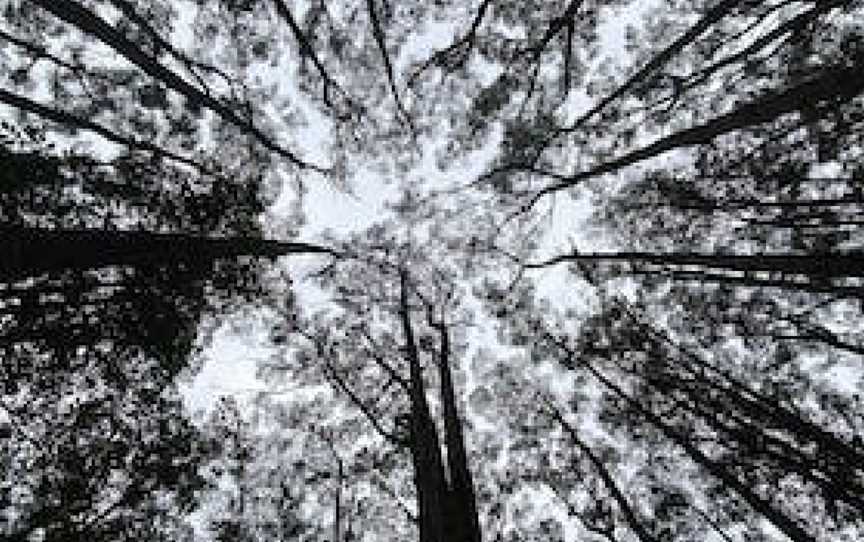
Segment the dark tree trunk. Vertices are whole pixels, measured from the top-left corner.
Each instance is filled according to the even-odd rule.
[[[90,131],[113,143],[121,145],[133,150],[145,150],[154,154],[194,168],[201,173],[211,175],[218,175],[218,173],[203,164],[192,159],[175,153],[147,141],[137,139],[133,137],[120,134],[92,121],[74,115],[33,101],[28,98],[15,94],[4,89],[0,89],[0,102],[15,108],[38,116],[44,119],[69,127]]]
[[[678,37],[675,41],[655,56],[624,83],[576,120],[570,127],[559,130],[559,133],[568,133],[578,130],[591,118],[632,89],[643,83],[659,70],[678,53],[691,44],[705,31],[728,15],[741,4],[739,0],[723,0],[706,13],[682,35]]]
[[[860,65],[827,68],[816,76],[785,90],[774,92],[738,107],[734,110],[697,126],[679,131],[610,161],[602,163],[590,169],[570,176],[558,183],[549,185],[536,193],[525,207],[529,208],[541,198],[549,194],[568,188],[588,179],[615,172],[640,162],[663,154],[671,150],[709,143],[718,137],[731,132],[773,121],[786,114],[800,110],[823,106],[833,107],[858,95],[864,90],[864,71]]]
[[[758,415],[811,441],[820,448],[821,454],[833,456],[840,462],[844,462],[849,465],[864,465],[864,454],[829,431],[803,418],[781,404],[777,400],[751,388],[732,376],[729,372],[675,343],[649,326],[639,323],[641,327],[655,344],[667,345],[687,358],[671,357],[676,360],[679,367],[690,372],[693,378],[704,378],[704,372],[714,373],[718,378],[713,389],[726,395],[738,408],[755,416]]]
[[[783,275],[803,275],[813,279],[825,279],[851,277],[864,277],[864,251],[847,251],[840,253],[819,255],[797,254],[772,254],[738,255],[687,253],[617,252],[613,253],[577,253],[562,255],[543,262],[525,265],[528,269],[544,267],[567,261],[595,262],[604,263],[621,262],[633,264],[648,264],[660,266],[698,266],[710,271],[763,272],[775,273]]]
[[[420,542],[446,542],[446,515],[445,506],[447,489],[442,455],[436,428],[431,416],[427,400],[418,350],[410,317],[407,270],[402,269],[400,273],[400,314],[409,365],[411,414],[410,427],[410,445],[418,502]]]
[[[685,397],[675,402],[676,407],[704,421],[721,439],[722,444],[738,457],[753,464],[767,462],[772,468],[785,473],[794,473],[825,492],[830,492],[834,499],[846,502],[859,509],[864,509],[864,491],[856,481],[849,467],[824,448],[824,443],[818,442],[814,452],[808,453],[803,447],[795,445],[766,431],[766,427],[772,429],[770,417],[758,410],[754,411],[735,401],[721,400],[718,395],[719,390],[709,382],[692,379],[685,380],[671,375],[638,374],[662,396],[670,399],[676,394]],[[795,444],[809,443],[810,439],[798,432],[796,425],[789,427],[783,425],[782,430],[792,437]]]
[[[627,402],[648,422],[663,433],[668,438],[682,448],[691,459],[720,481],[724,486],[738,495],[752,508],[788,537],[795,542],[815,542],[815,538],[777,508],[767,499],[759,495],[745,483],[720,463],[709,458],[687,438],[671,427],[657,416],[642,406],[640,402],[632,398],[587,362],[581,362],[605,387]]]
[[[438,327],[440,339],[440,354],[439,365],[441,392],[443,407],[445,438],[447,453],[447,465],[450,477],[450,486],[448,490],[448,508],[450,512],[445,519],[451,527],[451,535],[447,538],[453,542],[480,542],[482,538],[476,505],[476,496],[472,477],[468,463],[463,431],[458,412],[453,384],[449,357],[450,351],[449,334],[446,324],[442,322]]]
[[[601,459],[594,453],[592,449],[581,440],[576,431],[563,417],[557,409],[549,404],[549,412],[570,437],[571,441],[586,456],[597,471],[604,484],[613,497],[625,518],[630,529],[641,542],[657,542],[656,538],[649,533],[636,516],[632,507]]]
[[[191,103],[199,104],[211,110],[225,120],[238,127],[254,138],[268,150],[279,155],[300,167],[325,172],[325,170],[301,160],[297,155],[273,142],[248,119],[244,119],[216,99],[192,86],[171,70],[162,65],[155,59],[151,57],[104,20],[74,0],[59,2],[52,0],[33,0],[37,5],[67,23],[107,45],[126,59],[154,78],[185,97]]]
[[[183,262],[198,264],[217,260],[244,256],[272,258],[293,253],[320,254],[335,254],[327,248],[304,243],[288,242],[245,237],[211,238],[176,233],[162,234],[136,231],[58,230],[23,227],[1,227],[0,232],[0,281],[14,281],[48,272],[57,272],[70,269],[96,269],[108,266],[133,266]]]

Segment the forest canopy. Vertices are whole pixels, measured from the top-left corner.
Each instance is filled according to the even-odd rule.
[[[864,145],[864,3],[860,0],[402,0],[181,0],[0,0],[0,500],[0,534],[9,540],[378,541],[461,542],[547,540],[605,542],[857,541],[864,538]],[[216,358],[254,372],[259,388],[206,399],[208,409],[193,411],[186,388]],[[219,333],[238,344],[260,344],[264,357],[214,347]]]

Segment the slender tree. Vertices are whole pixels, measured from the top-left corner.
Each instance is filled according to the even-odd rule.
[[[429,541],[450,540],[480,541],[481,537],[474,485],[464,435],[464,421],[459,412],[457,391],[453,377],[453,365],[459,350],[451,342],[451,324],[447,316],[453,314],[456,300],[441,297],[447,289],[447,282],[436,282],[434,270],[425,271],[432,283],[426,284],[397,260],[387,256],[389,249],[369,249],[369,258],[361,256],[348,257],[327,270],[321,279],[336,288],[336,301],[345,311],[342,316],[299,324],[297,333],[310,345],[305,348],[304,364],[323,365],[326,378],[337,393],[346,397],[352,406],[360,411],[381,442],[408,456],[417,506],[416,516],[420,539]],[[351,277],[370,277],[372,273],[381,275],[372,288],[351,282]],[[436,399],[431,398],[430,382],[436,382],[440,389]],[[351,245],[360,246],[357,239]],[[439,425],[443,425],[443,437]]]

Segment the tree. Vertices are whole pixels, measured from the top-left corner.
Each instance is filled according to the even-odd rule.
[[[37,360],[30,348],[50,353],[52,367],[59,369],[76,358],[81,347],[91,348],[106,340],[113,342],[113,355],[120,355],[120,348],[131,348],[127,355],[134,359],[142,351],[160,360],[167,375],[176,376],[195,340],[196,326],[204,309],[221,296],[224,301],[262,288],[257,277],[263,268],[253,259],[321,248],[262,240],[254,237],[255,185],[244,187],[254,193],[244,195],[241,187],[214,188],[214,193],[197,196],[192,191],[196,180],[174,171],[180,190],[176,197],[147,177],[136,177],[135,163],[118,162],[129,179],[141,179],[142,190],[129,191],[123,183],[117,188],[86,177],[98,174],[85,156],[46,154],[39,136],[22,150],[3,147],[9,190],[4,192],[5,223],[0,243],[6,256],[0,266],[3,281],[4,347],[10,355],[6,383],[16,389],[16,378],[42,373],[24,359]],[[193,234],[200,229],[244,232],[248,236],[218,239]],[[126,228],[148,228],[159,233],[117,227],[123,213],[111,216],[116,207],[126,211]],[[111,370],[122,384],[122,371]],[[94,226],[97,219],[103,223],[101,229]],[[50,370],[41,375],[50,378]]]
[[[174,386],[177,375],[187,368],[201,342],[198,326],[204,316],[227,307],[242,297],[265,291],[260,258],[292,253],[299,245],[262,240],[253,216],[243,206],[255,205],[256,185],[216,186],[213,193],[198,195],[190,191],[201,180],[161,166],[176,185],[162,188],[133,157],[119,158],[106,169],[124,174],[118,180],[105,175],[98,162],[85,155],[53,153],[34,128],[27,133],[10,129],[0,152],[6,182],[2,194],[2,320],[0,349],[3,353],[2,409],[13,431],[4,453],[13,467],[4,472],[4,508],[14,519],[3,531],[12,538],[41,537],[47,540],[75,540],[119,534],[123,539],[191,536],[186,516],[196,506],[196,493],[206,485],[198,470],[208,455],[198,431],[188,421]],[[243,232],[245,237],[208,238],[194,232],[209,228]],[[187,213],[174,214],[183,205]]]
[[[855,510],[859,507],[861,474],[844,470],[861,453],[849,436],[857,433],[860,422],[850,419],[845,428],[825,429],[824,420],[855,409],[852,403],[839,402],[832,404],[818,401],[809,409],[808,395],[826,393],[802,371],[786,377],[764,372],[759,380],[739,364],[708,361],[652,327],[638,309],[623,301],[610,299],[605,310],[585,323],[577,337],[569,337],[538,317],[513,325],[534,338],[533,355],[540,359],[555,355],[567,369],[581,373],[598,383],[603,397],[597,421],[609,425],[609,432],[624,429],[632,442],[624,447],[631,451],[645,445],[673,444],[701,471],[711,476],[718,485],[704,490],[729,494],[772,523],[780,531],[792,540],[815,540],[818,535],[806,529],[789,506],[802,491],[807,493],[807,517],[823,516],[825,529],[837,533],[856,521]],[[634,515],[624,512],[631,529],[644,540],[649,536]],[[790,489],[783,501],[756,489],[778,486]],[[567,423],[554,406],[550,413],[563,427]],[[751,382],[744,384],[736,372],[741,370]],[[588,448],[575,442],[587,454]]]
[[[4,471],[3,508],[10,518],[2,533],[10,539],[85,540],[112,534],[120,540],[143,540],[158,537],[183,538],[191,531],[186,516],[196,504],[196,493],[204,487],[205,481],[198,472],[208,452],[198,446],[199,434],[182,413],[182,404],[176,394],[154,393],[152,383],[127,378],[126,390],[112,389],[90,372],[79,370],[77,379],[90,381],[90,388],[55,390],[56,395],[47,395],[36,385],[16,393],[4,392],[2,406],[12,434],[4,440],[3,451],[7,467]]]
[[[719,2],[709,9],[697,8],[698,20],[667,47],[655,54],[633,75],[621,84],[606,83],[611,89],[598,103],[568,127],[552,131],[543,149],[551,147],[550,143],[563,137],[578,137],[577,142],[587,142],[582,133],[598,134],[617,123],[615,133],[630,134],[613,140],[611,149],[606,145],[594,145],[602,151],[591,151],[599,158],[593,166],[569,175],[536,166],[537,158],[526,161],[503,156],[504,164],[493,169],[486,177],[522,171],[556,180],[537,190],[530,190],[520,212],[533,206],[547,195],[567,189],[595,177],[615,172],[672,150],[710,143],[724,134],[770,122],[797,111],[817,117],[860,94],[860,81],[851,75],[858,60],[857,48],[852,48],[835,63],[806,61],[789,74],[786,68],[777,69],[780,82],[774,89],[755,94],[748,91],[753,86],[764,88],[773,67],[785,58],[813,44],[807,41],[816,27],[826,32],[845,33],[827,16],[833,12],[853,9],[847,2],[820,2],[810,9],[782,19],[774,29],[765,32],[735,54],[723,56],[721,45],[743,39],[748,33],[735,30],[737,22],[749,29],[777,9],[767,3],[757,2],[740,8],[735,2]],[[687,115],[699,119],[718,109],[728,111],[703,122],[699,122],[614,157],[614,146],[629,146],[637,131],[632,122],[668,123],[670,110],[659,107],[665,100],[654,100],[648,92],[661,81],[671,79],[677,83],[670,108],[688,106]],[[707,46],[694,47],[691,60],[696,69],[685,77],[672,77],[660,71],[699,37],[707,33],[702,42]],[[731,77],[739,87],[722,93],[712,92],[712,79],[725,71],[739,77]],[[610,106],[633,94],[639,105],[632,109],[621,107],[609,111]],[[605,124],[591,125],[587,121],[602,113],[606,114]],[[769,55],[758,55],[770,46],[775,48]],[[827,52],[814,50],[819,57]]]
[[[202,499],[199,508],[204,515],[204,522],[215,540],[248,540],[297,538],[302,534],[316,534],[311,525],[298,515],[302,497],[302,474],[284,464],[288,446],[278,446],[273,451],[267,442],[246,425],[250,420],[243,413],[237,401],[229,397],[221,397],[204,425],[205,441],[209,443],[215,452],[205,470],[213,488]]]
[[[35,2],[36,6],[87,36],[94,42],[100,42],[109,47],[118,55],[155,80],[140,97],[144,107],[158,107],[167,105],[164,95],[167,89],[177,93],[187,102],[197,108],[206,108],[214,113],[225,122],[239,128],[267,150],[302,168],[320,169],[302,160],[292,152],[275,142],[255,125],[254,121],[233,107],[229,107],[212,96],[207,88],[202,89],[188,83],[172,70],[160,62],[158,53],[167,54],[178,57],[190,72],[202,66],[175,50],[158,35],[144,16],[139,14],[133,4],[119,0],[111,3],[124,14],[149,43],[150,51],[133,41],[97,14],[78,2],[73,2],[61,5],[50,2]],[[36,17],[41,18],[41,13]]]
[[[280,342],[293,335],[307,343],[300,351],[301,367],[316,367],[337,393],[346,397],[351,406],[359,411],[376,433],[376,441],[392,449],[400,456],[408,455],[417,507],[417,527],[420,539],[429,541],[448,540],[480,541],[481,537],[474,485],[469,462],[453,373],[461,348],[452,342],[452,317],[462,311],[443,270],[430,267],[417,277],[418,261],[414,261],[410,272],[403,261],[411,254],[383,239],[373,240],[371,246],[364,246],[358,237],[345,246],[360,253],[335,264],[320,276],[323,284],[334,285],[341,314],[330,318],[318,314],[307,322],[297,322],[282,328]],[[440,387],[440,397],[433,404],[428,389],[430,379]],[[352,277],[376,278],[376,283],[352,283]],[[438,425],[443,425],[443,440],[439,433]],[[375,229],[368,234],[374,239]]]
[[[224,540],[304,538],[445,541],[581,539],[620,542],[671,540],[857,540],[864,529],[860,399],[861,237],[861,0],[640,2],[586,0],[442,2],[229,0],[172,3],[132,0],[11,2],[0,16],[0,102],[17,116],[0,133],[0,371],[3,377],[3,460],[13,465],[2,494],[12,536],[38,538],[195,538],[186,516],[194,507],[210,538]],[[213,326],[239,307],[272,325],[270,355],[258,367],[266,388],[250,402],[225,400],[195,428],[178,406],[176,380],[193,372]],[[371,225],[302,244],[303,207],[326,179],[369,210]],[[280,256],[291,254],[324,256],[296,295]]]

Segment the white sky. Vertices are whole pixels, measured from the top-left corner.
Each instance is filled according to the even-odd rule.
[[[308,182],[305,212],[309,222],[303,232],[303,240],[314,241],[325,228],[344,233],[360,231],[374,223],[382,214],[385,202],[396,197],[398,188],[396,184],[385,185],[373,172],[361,170],[351,177],[350,184],[356,197],[340,192],[328,183]],[[255,361],[267,357],[267,341],[260,337],[244,337],[228,332],[220,333],[206,356],[207,362],[186,393],[190,405],[201,408],[221,394],[236,393],[239,398],[265,385],[255,377]],[[600,30],[601,42],[599,63],[608,57],[620,62],[624,52],[623,36],[626,25],[638,23],[641,14],[657,4],[656,0],[639,2],[637,9],[626,12],[617,9],[605,19]],[[575,226],[591,212],[587,205],[562,196],[556,203],[553,226],[547,241],[551,251],[568,246],[580,230]],[[571,302],[577,305],[584,294],[572,287],[572,278],[568,277],[564,266],[535,272],[541,296],[556,300],[558,305],[572,306]],[[491,142],[486,156],[478,156],[480,163],[462,170],[442,172],[436,169],[432,158],[425,160],[423,166],[409,176],[417,175],[434,183],[436,179],[468,179],[482,170],[484,158],[488,160],[496,151],[495,142]],[[301,143],[304,156],[320,163],[327,163],[327,157],[321,151],[329,135],[321,127],[326,123],[312,122],[296,140]],[[405,56],[421,57],[437,45],[447,28],[431,28],[433,43],[415,42],[416,49]],[[285,264],[301,273],[310,268],[309,258],[305,263],[284,258]],[[299,300],[322,301],[317,292],[305,291],[299,283]],[[591,102],[583,99],[574,104],[576,114],[590,106]],[[594,246],[591,238],[575,238],[581,248]],[[288,203],[284,200],[276,205],[276,209]],[[286,197],[291,197],[291,190],[285,190]]]
[[[190,411],[207,410],[220,395],[235,395],[242,403],[269,386],[256,377],[257,364],[268,359],[275,352],[267,339],[266,321],[250,321],[240,328],[226,324],[217,331],[211,344],[205,353],[203,367],[191,381],[182,385],[184,398]],[[387,185],[374,172],[361,169],[353,173],[350,184],[354,195],[350,195],[317,178],[306,183],[308,190],[304,211],[308,220],[302,235],[303,240],[315,242],[324,230],[346,233],[361,231],[383,216],[385,202],[395,197],[399,186],[395,183]],[[552,227],[545,243],[551,254],[575,241],[580,248],[590,250],[598,247],[597,240],[587,237],[578,226],[591,210],[584,201],[574,201],[562,196],[556,203]],[[557,307],[575,307],[585,303],[585,292],[579,290],[564,266],[533,272],[541,296],[553,301]],[[627,24],[639,22],[641,13],[658,4],[657,0],[639,2],[636,9],[608,16],[601,28],[601,54],[598,63],[609,57],[621,62],[626,55],[623,46],[624,30]],[[314,112],[306,110],[310,123],[292,138],[304,157],[316,163],[327,164],[329,159],[323,151],[329,135],[326,122],[317,120]],[[317,257],[285,258],[280,261],[294,272],[301,307],[320,304],[325,300],[321,293],[298,279],[325,260]],[[435,159],[425,160],[420,168],[410,174],[440,183],[453,178],[470,179],[496,150],[492,141],[485,153],[478,153],[477,162],[461,170],[442,172],[434,168]],[[487,329],[479,329],[472,333],[472,351],[467,355],[470,360],[480,348],[498,349],[495,335]],[[284,198],[276,203],[272,211],[277,217],[289,204],[294,190],[286,189]],[[424,57],[433,46],[431,41],[425,43],[416,42],[415,57]],[[450,36],[446,28],[434,27],[431,31],[435,43],[440,44],[442,33]],[[574,115],[590,106],[589,100],[574,100]],[[95,148],[107,151],[111,146],[92,136]],[[565,536],[568,542],[574,539],[574,531],[570,528]],[[669,156],[656,158],[655,163],[675,159]],[[9,110],[0,108],[0,115],[9,116]],[[835,378],[849,380],[841,371]],[[474,386],[469,377],[468,387]]]
[[[232,394],[241,402],[247,402],[259,391],[267,388],[267,384],[256,377],[256,363],[266,359],[274,352],[264,335],[266,330],[254,326],[245,333],[239,333],[226,327],[217,333],[211,346],[206,353],[204,366],[189,385],[184,386],[186,402],[192,410],[209,409],[220,395]],[[396,197],[398,184],[385,185],[373,172],[360,170],[350,179],[353,195],[344,194],[327,183],[309,182],[305,210],[308,222],[303,232],[303,240],[314,242],[325,229],[346,233],[359,231],[373,224],[383,214],[385,202]],[[596,247],[592,239],[573,236],[580,231],[577,226],[591,210],[586,203],[562,197],[556,201],[552,227],[547,242],[550,252],[569,246],[574,239],[582,249]],[[564,266],[535,271],[532,276],[538,283],[540,296],[553,300],[558,307],[585,306],[585,293],[578,288]],[[448,183],[447,179],[470,179],[477,175],[496,151],[496,141],[491,141],[486,152],[478,153],[477,160],[461,170],[443,172],[436,169],[434,159],[424,160],[418,171],[411,172],[432,183]],[[628,21],[638,21],[638,13],[625,16],[609,17],[601,30],[602,41],[600,61],[607,56],[620,59],[623,52],[623,31]],[[325,123],[312,123],[297,140],[303,143],[304,156],[320,163],[327,163],[327,157],[320,153],[329,134],[321,128]],[[465,361],[472,359],[480,348],[488,348],[502,357],[506,354],[496,343],[494,330],[478,328],[470,331],[471,348]],[[551,496],[532,492],[512,495],[512,504],[505,508],[508,518],[522,509],[520,502],[548,503],[537,510],[548,508]],[[299,281],[295,275],[299,303],[303,309],[324,302],[326,298],[314,288]],[[281,261],[298,275],[315,269],[323,260],[315,257],[285,258]],[[565,542],[574,541],[576,533],[561,506],[553,506],[557,518],[565,525]],[[574,102],[574,115],[590,106],[591,102],[584,98]],[[422,56],[431,46],[424,47],[421,42],[417,47],[417,56]],[[469,393],[474,386],[469,372],[467,384]],[[276,203],[274,211],[287,204],[287,199]],[[639,9],[646,9],[654,2],[642,2]],[[290,198],[291,191],[286,189],[285,194]],[[478,430],[484,426],[478,419]]]

